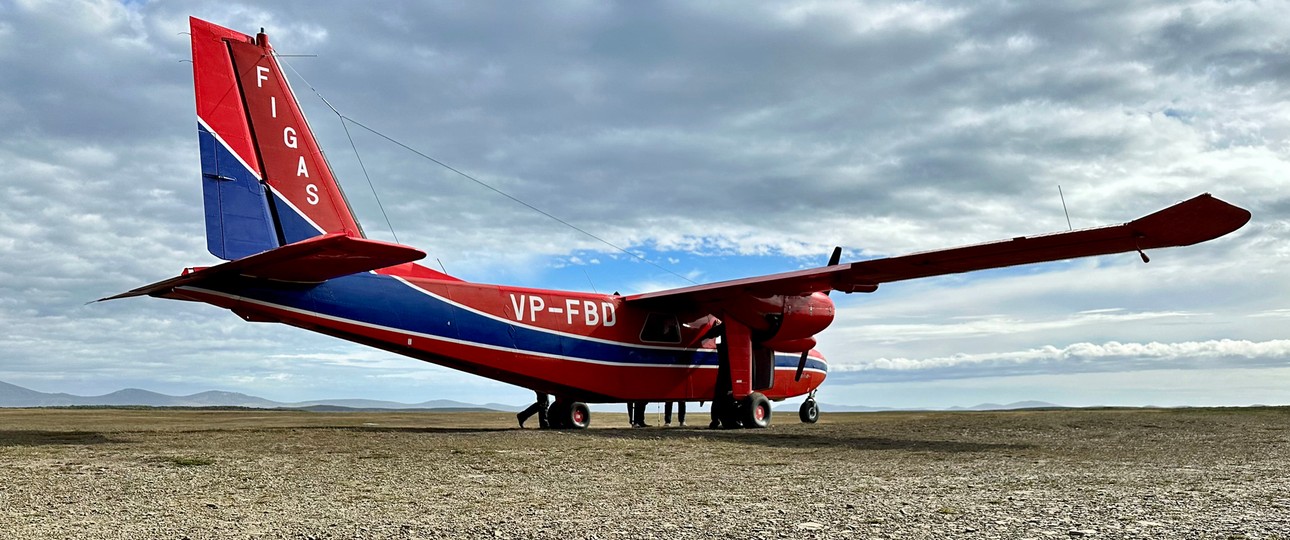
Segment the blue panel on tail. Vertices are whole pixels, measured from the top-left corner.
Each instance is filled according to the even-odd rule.
[[[272,201],[277,212],[283,236],[288,244],[297,242],[325,234],[316,224],[311,223],[302,213],[291,206],[275,191]]]
[[[211,133],[199,124],[199,135],[208,250],[215,256],[225,260],[235,260],[274,248],[279,244],[263,187],[251,172]]]

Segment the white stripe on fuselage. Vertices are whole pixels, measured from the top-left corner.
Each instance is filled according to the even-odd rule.
[[[407,336],[454,344],[568,361],[601,365],[643,367],[698,369],[717,369],[716,365],[680,364],[660,364],[607,361],[561,355],[494,345],[428,334],[339,317],[212,290],[189,286],[181,286],[176,289],[220,297],[331,321],[345,323],[372,329],[390,332]],[[606,343],[626,347],[639,347],[635,344],[598,340]],[[777,367],[776,370],[790,370],[795,371],[795,367]],[[807,371],[826,373],[822,370],[807,367]],[[582,336],[571,336],[578,338],[586,338]]]

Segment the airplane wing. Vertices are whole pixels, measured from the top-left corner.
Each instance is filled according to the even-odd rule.
[[[181,286],[218,278],[240,277],[294,283],[318,283],[336,277],[383,268],[418,260],[426,256],[425,252],[406,246],[334,233],[308,239],[212,267],[184,271],[183,275],[132,290],[128,292],[97,300],[102,301],[146,295],[161,296]]]
[[[803,295],[818,291],[873,292],[882,283],[995,268],[1157,248],[1190,245],[1219,237],[1238,229],[1250,220],[1250,213],[1207,194],[1203,194],[1147,216],[1119,225],[1025,237],[967,246],[728,281],[627,296],[626,302],[666,305],[711,303],[739,296]]]

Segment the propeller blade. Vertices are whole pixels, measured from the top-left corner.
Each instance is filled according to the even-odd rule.
[[[795,382],[799,382],[802,376],[808,359],[809,350],[802,352],[795,374]],[[839,264],[842,252],[842,247],[836,245],[829,259],[827,266],[833,266]],[[827,289],[823,294],[827,295],[832,291]]]
[[[839,264],[842,251],[842,246],[835,246],[828,262],[827,266],[833,266]],[[805,358],[804,356],[800,363],[798,373],[798,377],[800,380],[800,375],[802,368],[805,364]],[[823,291],[827,297],[831,292],[831,289]]]
[[[810,349],[806,349],[806,351],[802,351],[802,356],[797,363],[797,374],[793,375],[793,381],[797,381],[802,380],[802,371],[806,370],[806,357],[810,353]],[[836,267],[837,263],[842,261],[842,246],[833,246],[833,254],[828,255],[828,264],[832,267]],[[833,290],[828,290],[823,293],[827,296]]]

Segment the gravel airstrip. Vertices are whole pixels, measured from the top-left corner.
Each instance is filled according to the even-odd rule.
[[[323,413],[246,410],[0,409],[0,538],[863,538],[1177,538],[1290,539],[1290,408],[1067,410],[1002,412],[824,414],[817,425],[799,424],[794,411],[780,411],[769,430],[708,431],[701,415],[692,415],[692,427],[630,429],[623,414],[595,413],[594,428],[583,432],[516,430],[513,415],[502,413]]]

